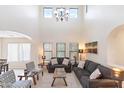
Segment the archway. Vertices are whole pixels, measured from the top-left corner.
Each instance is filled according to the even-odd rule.
[[[107,39],[107,45],[108,43],[107,52],[108,61],[107,61],[109,65],[119,67],[124,69],[124,25],[121,25],[117,27],[112,30]]]
[[[29,36],[18,32],[10,31],[0,31],[0,58],[4,58],[8,60],[9,66],[11,68],[24,68],[25,66],[25,62],[31,60],[31,53],[32,49],[31,51],[32,38]],[[28,57],[26,60],[25,56]],[[26,52],[29,51],[29,54]]]
[[[12,31],[0,31],[0,38],[26,38],[30,40],[31,40],[33,39],[29,36],[18,32]]]

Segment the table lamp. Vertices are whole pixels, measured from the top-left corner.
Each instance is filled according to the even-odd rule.
[[[114,75],[117,77],[119,77],[121,72],[121,70],[117,68],[113,68],[114,72]]]
[[[44,66],[44,62],[46,58],[46,56],[42,56],[43,64]]]
[[[79,49],[78,52],[80,55],[80,60],[82,60],[81,55],[82,52],[83,54],[83,49]]]
[[[124,71],[121,69],[117,68],[113,68],[113,71],[115,72],[113,72],[116,79],[118,79],[119,83],[119,87],[121,88],[122,86],[122,82],[124,79]]]

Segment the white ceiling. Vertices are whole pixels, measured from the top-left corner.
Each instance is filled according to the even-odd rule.
[[[0,31],[0,38],[25,38],[32,39],[28,36],[17,32],[10,31]]]

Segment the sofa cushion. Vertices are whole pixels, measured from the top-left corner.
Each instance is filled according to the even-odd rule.
[[[59,65],[61,64],[55,64],[51,67],[58,68],[62,68],[66,66],[63,64]]]
[[[101,76],[101,73],[98,68],[90,75],[90,79],[96,79]]]
[[[64,58],[63,62],[62,63],[62,64],[67,65],[68,65],[69,61],[69,59]]]
[[[58,64],[62,64],[62,63],[64,59],[63,57],[57,57]]]
[[[79,80],[81,77],[82,76],[88,76],[89,78],[90,74],[88,71],[81,69],[83,68],[75,67],[74,70],[75,73]]]
[[[112,78],[112,74],[111,76],[112,72],[112,68],[111,70],[110,68],[100,65],[98,67],[102,75],[102,78],[108,79]]]
[[[88,76],[89,78],[90,74],[88,71],[84,70],[81,71],[81,72],[83,76]]]
[[[51,59],[51,63],[52,65],[57,64],[58,64],[57,59],[55,58],[53,59]]]
[[[99,64],[88,60],[86,60],[84,65],[84,69],[88,71],[90,74],[96,69]]]
[[[79,62],[78,67],[83,69],[84,67],[84,62]]]
[[[118,88],[118,83],[120,83],[116,80],[108,79],[101,79],[97,80],[99,79],[95,79],[90,81],[89,82],[89,88]]]
[[[88,88],[89,86],[89,77],[87,76],[82,76],[79,80],[83,88]]]

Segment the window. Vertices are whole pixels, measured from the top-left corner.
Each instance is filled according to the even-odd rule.
[[[57,43],[56,46],[56,53],[57,57],[65,57],[66,51],[66,44],[64,43]]]
[[[18,61],[18,44],[8,44],[8,61]]]
[[[77,18],[78,14],[78,8],[70,8],[69,11],[69,17],[72,18]]]
[[[43,14],[45,15],[42,15],[46,18],[52,18],[53,13],[53,9],[48,7],[45,7],[43,10]]]
[[[49,61],[51,59],[52,55],[52,43],[43,43],[43,46],[44,56],[46,56],[46,59],[44,60]]]
[[[12,62],[23,61],[29,61],[30,60],[31,50],[31,44],[29,43],[9,43],[8,46],[8,61]]]
[[[20,61],[25,61],[30,60],[30,56],[31,52],[30,53],[31,49],[31,44],[25,44],[27,43],[23,44],[19,44],[19,52],[20,56],[19,54]]]
[[[64,8],[56,8],[56,10],[59,14],[57,15],[61,16],[64,16],[65,14],[66,9]]]
[[[77,59],[78,57],[78,50],[79,44],[77,43],[69,43],[69,55],[71,60],[75,59],[74,58],[75,55]]]

